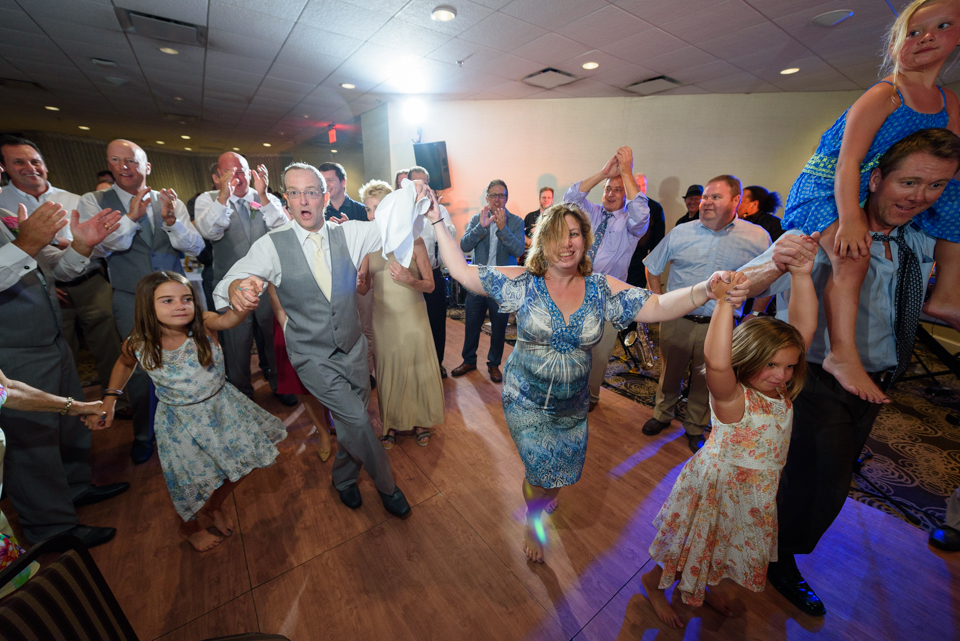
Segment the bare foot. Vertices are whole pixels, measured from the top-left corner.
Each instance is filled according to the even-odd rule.
[[[538,518],[536,523],[529,515],[527,516],[523,544],[523,550],[530,561],[537,563],[544,563],[543,548],[541,539],[545,539],[544,530]]]
[[[235,528],[235,524],[231,516],[228,511],[211,509],[207,513],[213,521],[215,527],[219,532],[225,536],[231,536]]]
[[[211,550],[219,545],[223,541],[223,537],[215,535],[205,529],[201,529],[197,531],[190,532],[182,530],[182,535],[197,551],[202,552]]]
[[[558,496],[549,502],[544,508],[544,512],[548,514],[553,514],[559,506],[559,501]]]
[[[641,576],[641,582],[647,594],[647,597],[654,609],[659,619],[665,624],[673,628],[682,628],[685,626],[679,616],[667,600],[665,596],[665,591],[659,588],[659,583],[662,572],[662,568],[656,566],[653,570]]]
[[[715,587],[706,587],[705,599],[705,603],[709,605],[716,610],[725,616],[729,617],[733,617],[734,615],[722,593]]]
[[[935,295],[923,306],[922,311],[926,314],[944,322],[956,330],[960,332],[960,310],[952,307],[944,307],[939,305]]]
[[[833,375],[845,390],[865,400],[875,403],[889,403],[890,399],[882,392],[867,374],[860,363],[837,356],[832,350],[827,355],[823,363],[824,370]]]

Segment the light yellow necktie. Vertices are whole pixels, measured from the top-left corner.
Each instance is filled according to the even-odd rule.
[[[327,265],[321,243],[321,234],[317,233],[307,236],[314,244],[316,248],[313,264],[313,270],[314,276],[322,292],[329,302],[330,294],[332,287],[332,278],[330,270]]]

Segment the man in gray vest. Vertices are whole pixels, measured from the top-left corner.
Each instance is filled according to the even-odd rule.
[[[329,199],[324,178],[316,167],[296,162],[285,169],[283,179],[289,208],[294,220],[254,242],[248,254],[239,260],[215,288],[214,297],[218,309],[240,306],[245,298],[252,302],[268,281],[273,284],[288,318],[284,327],[288,356],[305,387],[332,412],[336,423],[338,448],[333,469],[333,482],[344,504],[356,510],[363,502],[356,481],[363,466],[371,477],[388,512],[403,518],[411,509],[393,478],[389,459],[372,427],[366,410],[370,394],[366,338],[362,335],[356,300],[357,269],[365,255],[382,247],[380,234],[374,222],[348,221],[342,224],[324,223],[323,211]]]
[[[132,331],[136,285],[142,277],[155,271],[168,270],[183,274],[180,252],[196,257],[204,248],[203,240],[190,221],[188,212],[173,190],[154,191],[147,187],[147,177],[152,169],[145,151],[130,141],[119,139],[108,144],[107,160],[116,182],[110,189],[84,194],[78,206],[81,221],[85,221],[106,207],[123,213],[118,230],[111,234],[97,246],[107,257],[107,265],[113,292],[113,312],[121,338],[125,339]],[[151,428],[149,378],[139,367],[127,386],[128,399],[133,410],[134,441],[131,450],[131,457],[137,465],[149,459],[153,450]]]
[[[73,399],[85,399],[72,356],[62,333],[60,310],[54,284],[56,280],[71,280],[85,271],[94,246],[118,227],[119,212],[102,210],[80,225],[75,214],[71,226],[73,240],[65,252],[49,244],[67,224],[64,210],[56,202],[44,202],[27,217],[25,205],[19,205],[17,215],[0,208],[0,217],[18,220],[15,232],[0,224],[0,325],[5,333],[0,350],[0,368],[8,378],[69,399],[61,412],[28,412],[5,409],[0,414],[0,424],[7,440],[4,483],[27,539],[33,543],[64,532],[78,536],[89,548],[109,541],[116,532],[115,528],[80,526],[75,508],[109,499],[129,489],[128,482],[96,487],[91,485],[90,433],[78,416],[67,416]]]
[[[199,233],[213,243],[214,284],[222,280],[231,266],[248,253],[253,242],[289,221],[279,200],[267,192],[268,176],[266,167],[262,164],[252,173],[245,158],[235,152],[226,152],[219,157],[217,167],[220,189],[203,193],[197,199],[195,209],[195,225]],[[264,340],[262,348],[267,366],[264,373],[273,392],[284,405],[293,406],[298,402],[293,394],[277,394],[277,374],[273,343],[273,313],[268,297],[262,297],[256,310],[235,328],[221,332],[227,379],[243,393],[252,399],[254,391],[251,379],[251,350],[254,340],[254,326],[258,326]],[[255,189],[250,188],[251,173]]]

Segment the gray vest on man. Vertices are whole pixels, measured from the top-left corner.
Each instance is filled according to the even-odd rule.
[[[159,214],[161,200],[158,192],[152,191],[150,196],[154,205],[154,223],[151,229],[146,223],[150,221],[145,215],[140,229],[135,235],[129,249],[113,253],[106,259],[112,287],[116,290],[135,293],[137,284],[142,277],[156,271],[172,271],[183,274],[179,251],[171,246],[167,233],[162,230],[163,219]],[[126,215],[127,211],[114,190],[111,188],[93,193],[99,207],[119,210]]]
[[[277,293],[288,318],[284,333],[287,344],[291,350],[301,354],[327,358],[339,350],[348,353],[361,337],[361,327],[356,304],[357,271],[349,254],[343,229],[337,225],[330,225],[328,232],[331,272],[331,300],[325,297],[315,279],[312,265],[307,261],[294,229],[290,227],[268,234],[276,248],[280,261],[282,278]]]
[[[230,211],[230,223],[221,239],[212,242],[213,248],[214,283],[221,281],[226,275],[231,267],[248,253],[252,244],[268,232],[262,213],[258,210],[251,211],[252,216],[239,212],[231,199],[228,203]],[[218,198],[220,192],[216,190],[208,192],[214,201]],[[254,191],[254,201],[260,203],[259,195]]]
[[[60,309],[55,290],[52,286],[53,276],[50,272],[41,271],[42,267],[38,264],[38,268],[22,276],[16,284],[0,293],[0,327],[3,327],[5,345],[17,348],[47,346],[52,345],[61,330],[61,321]],[[0,226],[0,248],[13,241],[11,233],[4,227]],[[0,209],[0,217],[13,216],[10,212]]]

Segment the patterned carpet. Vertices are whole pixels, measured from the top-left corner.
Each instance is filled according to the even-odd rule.
[[[881,410],[865,449],[873,457],[864,464],[862,472],[867,479],[905,505],[920,521],[918,526],[927,531],[942,522],[945,514],[945,500],[960,484],[960,380],[951,374],[942,374],[935,379],[928,377],[896,383],[888,392],[893,402]],[[618,344],[607,369],[604,385],[611,391],[653,408],[660,371],[658,360],[650,371],[636,368],[633,362],[625,362],[623,348]],[[873,495],[875,490],[855,475],[850,492],[852,498],[909,522],[895,507]],[[921,361],[936,372],[945,368],[919,341],[915,347],[915,359],[907,376],[925,374]],[[658,342],[658,325],[649,326],[649,335],[655,349]],[[462,309],[450,309],[448,317],[463,322]],[[515,342],[516,326],[510,325],[507,332],[508,342]],[[682,418],[686,404],[682,400],[676,414]],[[490,334],[490,328],[487,324],[483,332]]]

